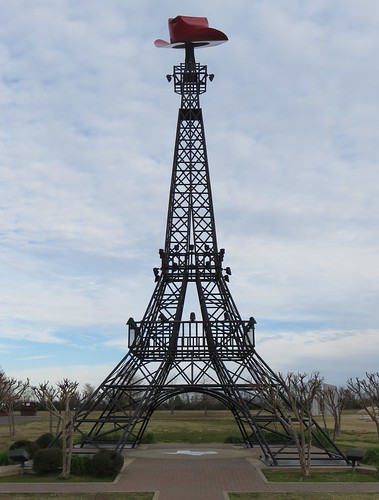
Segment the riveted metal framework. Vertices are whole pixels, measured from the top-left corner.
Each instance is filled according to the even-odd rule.
[[[159,250],[160,266],[153,269],[156,285],[142,321],[128,320],[129,352],[108,376],[92,396],[78,411],[75,418],[75,429],[85,435],[82,446],[102,446],[104,442],[113,440],[113,446],[120,451],[125,445],[136,447],[141,440],[152,413],[165,401],[183,392],[199,392],[213,396],[225,404],[233,414],[246,446],[260,445],[266,462],[279,465],[285,458],[285,450],[290,444],[290,437],[277,423],[262,399],[262,384],[267,383],[278,387],[279,397],[285,398],[276,375],[256,352],[254,335],[255,321],[253,317],[245,321],[241,318],[228,287],[230,267],[223,267],[224,249],[218,249],[200,95],[206,92],[208,82],[213,80],[213,75],[208,75],[207,66],[196,63],[193,44],[186,43],[186,61],[174,67],[168,78],[174,85],[174,92],[182,96],[178,116],[164,249]],[[184,315],[187,294],[190,287],[194,290],[198,318],[193,311],[185,320]],[[333,458],[342,456],[330,441],[326,457]],[[275,448],[265,438],[267,428],[278,437]],[[100,409],[101,415],[94,417],[93,411]]]

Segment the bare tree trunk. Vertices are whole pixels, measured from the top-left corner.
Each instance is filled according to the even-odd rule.
[[[73,417],[71,411],[69,413],[69,424],[70,422],[69,429],[69,443],[67,452],[67,465],[69,476],[71,472],[71,462],[73,450],[74,442],[74,422]]]
[[[338,414],[335,419],[335,423],[333,433],[333,442],[336,438],[341,436],[341,424],[342,412],[338,410]]]
[[[12,416],[10,412],[8,411],[7,410],[7,415],[9,431],[9,436],[12,437],[14,436],[13,429],[12,420]]]
[[[15,418],[14,412],[13,408],[10,412],[11,426],[11,436],[14,437],[16,433]]]
[[[62,437],[63,442],[62,451],[62,456],[63,460],[62,467],[62,471],[61,475],[62,479],[68,479],[70,476],[71,466],[71,462],[73,439],[73,422],[70,409],[69,400],[67,400],[65,404],[65,408],[61,415]]]
[[[379,415],[377,416],[376,417],[374,421],[376,425],[376,428],[378,436],[379,436]]]
[[[318,402],[322,418],[324,430],[327,432],[328,432],[327,424],[326,419],[326,406],[325,395],[323,390],[321,390],[319,394],[316,397],[316,401]]]
[[[357,378],[354,380],[350,378],[347,382],[347,386],[351,394],[351,398],[356,400],[363,409],[364,409],[376,426],[377,435],[379,436],[379,413],[377,409],[379,406],[379,372],[374,373],[366,373],[367,379],[361,379]]]
[[[171,415],[175,414],[174,413],[175,405],[175,401],[173,397],[169,400],[170,410]]]
[[[60,426],[61,429],[62,445],[62,471],[61,475],[62,479],[66,479],[70,477],[71,467],[72,448],[74,440],[74,430],[73,419],[70,406],[77,398],[77,392],[78,382],[73,382],[67,379],[65,379],[57,384],[58,389],[55,389],[46,382],[38,387],[33,387],[36,396],[46,407],[50,412],[52,418],[53,414],[57,419],[57,433]]]
[[[311,375],[290,373],[285,377],[280,374],[277,375],[281,385],[285,391],[285,397],[279,396],[277,390],[268,379],[265,384],[262,384],[262,395],[280,423],[283,427],[294,440],[298,454],[301,473],[304,478],[310,476],[311,462],[312,430],[310,421],[312,405],[317,393],[320,389],[322,380],[317,372]]]
[[[19,402],[29,386],[29,381],[24,382],[16,379],[7,377],[4,372],[0,368],[0,400],[2,404],[2,408],[4,408],[8,417],[9,435],[14,438],[16,431],[14,413],[14,407],[17,401]]]
[[[207,394],[204,394],[203,400],[204,406],[204,416],[207,417],[208,407],[208,398]]]
[[[62,425],[62,470],[61,477],[62,479],[66,479],[69,477],[69,473],[67,465],[67,432],[66,425]]]
[[[57,417],[56,429],[55,433],[58,434],[61,432],[61,427],[62,423],[61,412],[60,412],[57,414],[54,415]]]

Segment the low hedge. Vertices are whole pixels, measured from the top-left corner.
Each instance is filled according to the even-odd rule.
[[[83,475],[92,474],[92,457],[87,455],[85,455],[73,454],[71,458],[71,473],[75,475]]]
[[[47,432],[38,437],[35,441],[39,449],[43,449],[48,447],[53,440],[54,439],[54,435],[52,433],[48,432]]]
[[[23,449],[28,452],[29,456],[29,458],[32,458],[39,447],[38,446],[35,441],[25,440],[18,440],[11,444],[9,448],[9,450]]]
[[[9,457],[8,452],[3,452],[1,453],[0,454],[0,466],[5,466],[9,465],[13,463],[11,459]]]
[[[363,462],[369,465],[377,466],[379,469],[379,448],[371,448],[366,450],[364,457]]]
[[[123,456],[119,453],[112,450],[101,450],[93,456],[91,463],[91,472],[94,476],[99,477],[105,477],[116,476],[120,471],[123,465],[124,461]]]
[[[33,457],[33,470],[37,473],[44,473],[56,471],[62,466],[62,450],[58,448],[47,448],[45,449],[41,449],[36,451]]]

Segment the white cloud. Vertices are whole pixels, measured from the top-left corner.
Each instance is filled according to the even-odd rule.
[[[299,333],[289,331],[278,334],[276,332],[266,337],[257,335],[260,339],[258,353],[269,361],[272,368],[285,373],[289,371],[310,373],[318,370],[327,382],[337,385],[345,385],[346,380],[351,377],[363,377],[366,372],[377,372],[377,338],[379,333],[378,329],[374,330],[330,330],[306,331]]]
[[[144,0],[134,4],[110,0],[105,10],[102,2],[95,0],[90,3],[60,0],[52,4],[41,0],[28,7],[28,16],[23,1],[3,5],[0,35],[0,333],[7,353],[22,350],[22,341],[31,342],[29,357],[41,356],[39,369],[30,367],[36,377],[50,378],[49,355],[40,353],[43,346],[55,345],[76,350],[78,339],[96,337],[90,365],[98,365],[96,346],[100,344],[118,360],[127,317],[141,318],[153,289],[151,268],[159,263],[157,251],[163,244],[178,99],[163,76],[182,60],[180,51],[157,51],[152,40],[167,37],[167,18],[178,14],[207,15],[211,24],[227,33],[231,41],[221,47],[198,51],[198,59],[217,75],[202,99],[220,247],[226,247],[226,263],[232,267],[231,291],[243,316],[255,315],[262,334],[272,336],[267,362],[275,364],[288,339],[275,332],[292,332],[290,363],[297,364],[310,356],[325,370],[344,353],[352,360],[354,348],[359,355],[350,368],[361,372],[370,353],[357,347],[360,336],[377,356],[375,338],[378,325],[378,215],[379,211],[377,134],[379,110],[377,100],[379,69],[375,62],[379,47],[379,5],[373,0],[306,3],[297,0],[264,2],[209,0],[205,14],[203,2],[193,0],[190,10],[184,1],[165,0],[156,5]],[[84,377],[91,369],[73,360],[69,371]],[[302,338],[314,339],[312,351]]]
[[[110,364],[103,364],[102,363],[90,365],[86,364],[76,365],[71,365],[68,372],[67,364],[57,365],[48,369],[43,367],[39,368],[19,368],[16,370],[7,370],[7,375],[21,380],[25,380],[28,378],[31,385],[37,385],[42,382],[49,382],[53,385],[65,378],[78,381],[82,388],[85,383],[90,383],[96,387],[102,382],[105,377],[114,367]]]

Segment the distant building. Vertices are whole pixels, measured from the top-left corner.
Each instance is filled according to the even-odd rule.
[[[37,413],[37,403],[35,402],[22,402],[20,406],[20,410],[21,416],[35,416]]]
[[[312,415],[314,416],[318,416],[322,414],[320,400],[316,397],[313,402],[312,407]],[[327,390],[334,391],[334,403],[336,407],[338,400],[337,386],[327,384],[323,384],[322,389],[322,391]],[[324,415],[326,416],[330,416],[333,414],[331,409],[327,402],[324,402]]]

